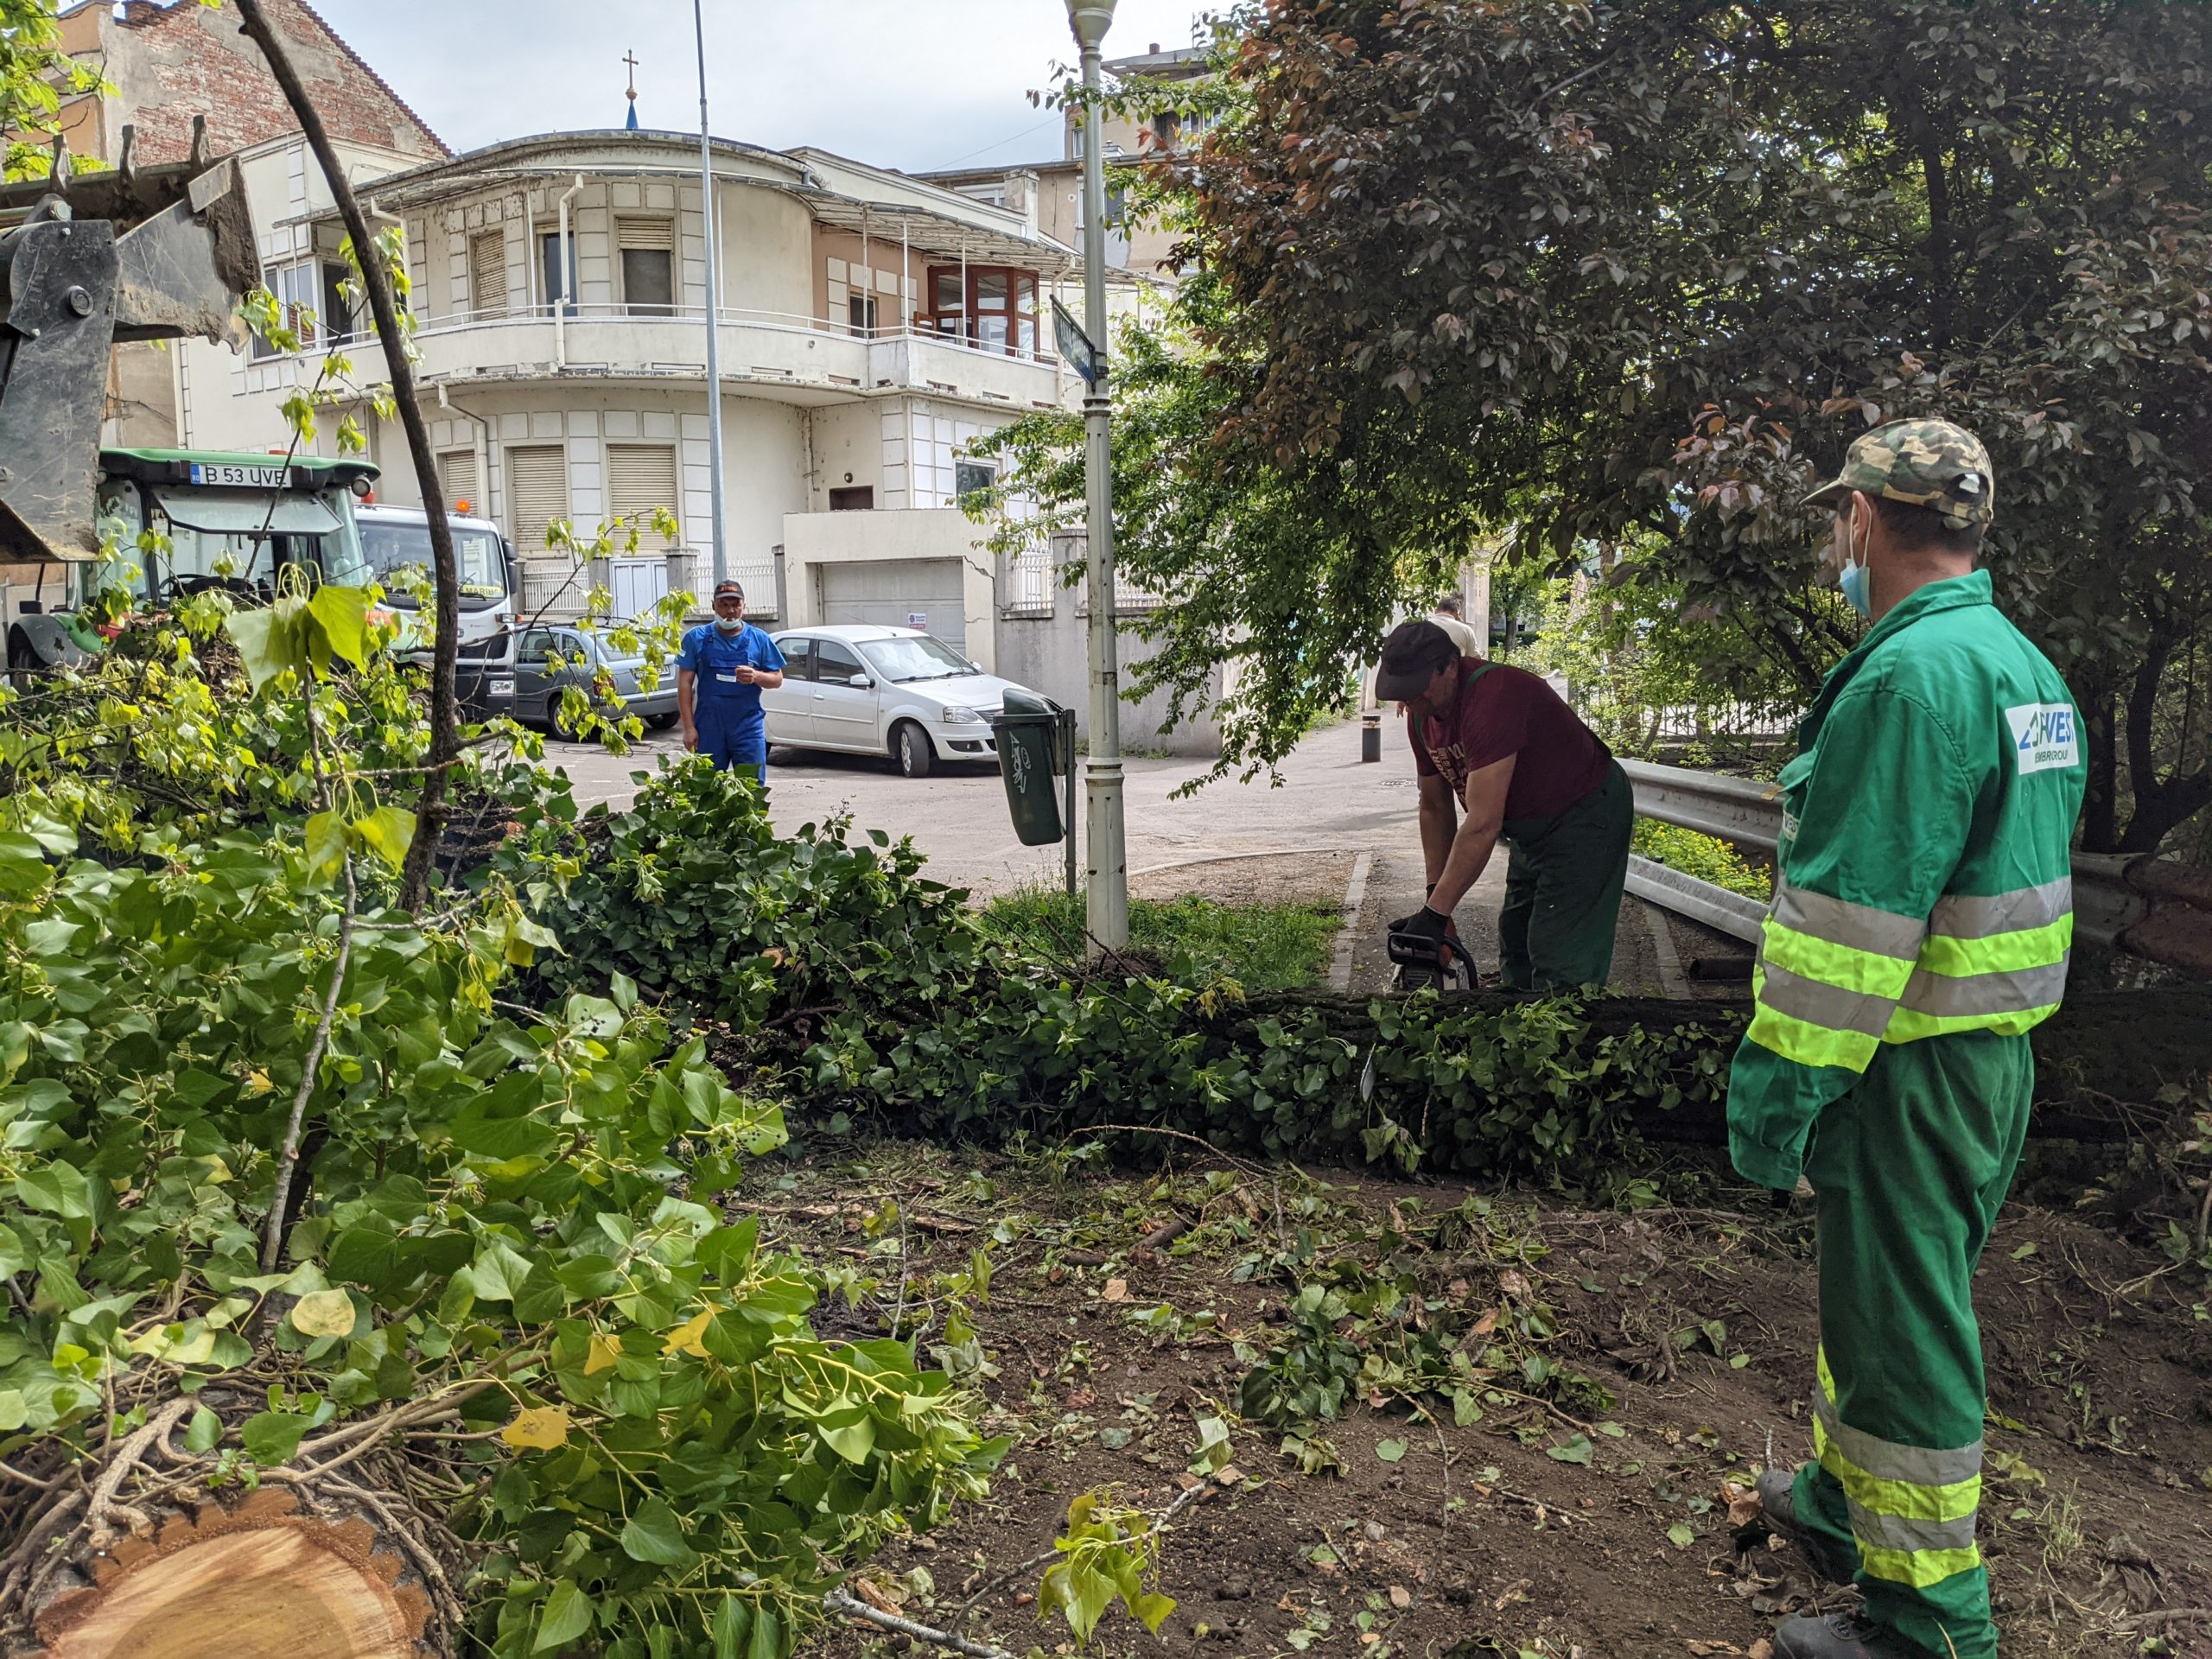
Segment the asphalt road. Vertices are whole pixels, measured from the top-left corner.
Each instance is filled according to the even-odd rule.
[[[1204,778],[1211,764],[1202,760],[1126,760],[1126,851],[1131,874],[1235,856],[1340,850],[1372,855],[1355,934],[1352,988],[1379,990],[1389,977],[1382,950],[1383,923],[1421,905],[1423,872],[1415,821],[1415,770],[1402,735],[1386,728],[1382,761],[1362,764],[1357,722],[1346,722],[1311,734],[1281,764],[1279,780],[1221,779],[1180,797],[1177,790]],[[1022,847],[1013,833],[995,763],[944,765],[927,779],[908,780],[887,760],[777,749],[770,768],[770,811],[784,831],[849,810],[858,827],[912,836],[937,880],[986,894],[1063,880],[1064,849]],[[1749,948],[1630,899],[1623,906],[1612,988],[1637,995],[1740,997],[1742,984],[1705,985],[1688,976],[1696,959],[1747,955]],[[683,750],[674,734],[653,736],[626,757],[549,738],[547,760],[567,770],[580,804],[626,803],[636,791],[632,773],[651,771]],[[1456,920],[1480,971],[1496,972],[1495,914],[1503,899],[1504,860],[1497,857],[1459,908]]]

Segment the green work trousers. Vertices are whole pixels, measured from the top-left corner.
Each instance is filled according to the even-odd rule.
[[[1867,1617],[1938,1659],[1990,1659],[1998,1650],[1986,1573],[1975,1540],[1986,1400],[1982,1354],[1972,1302],[1972,1275],[2022,1154],[2034,1085],[2030,1039],[1977,1030],[1880,1047],[1862,1081],[1819,1116],[1806,1172],[1817,1193],[1821,1349],[1815,1411],[1815,1462],[1800,1471],[1794,1491],[1796,1516],[1842,1559],[1854,1560]]]
[[[1550,990],[1604,984],[1610,974],[1634,819],[1632,785],[1618,761],[1612,761],[1598,788],[1552,817],[1506,820],[1500,833],[1509,849],[1505,897],[1498,921],[1502,977],[1505,988]]]

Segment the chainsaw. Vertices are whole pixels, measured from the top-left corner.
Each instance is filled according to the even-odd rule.
[[[1429,988],[1443,991],[1471,989],[1473,982],[1472,961],[1453,931],[1440,938],[1394,928],[1387,933],[1387,956],[1395,967],[1396,988],[1407,993]]]

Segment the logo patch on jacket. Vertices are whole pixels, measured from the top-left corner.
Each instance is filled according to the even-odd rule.
[[[2018,773],[2024,775],[2049,769],[2069,768],[2081,764],[2078,715],[2071,704],[2023,704],[2005,710],[2014,746]]]

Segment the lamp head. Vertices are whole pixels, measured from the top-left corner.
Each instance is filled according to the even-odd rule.
[[[1112,21],[1116,0],[1066,0],[1071,29],[1077,44],[1085,50],[1094,50],[1099,48]]]

